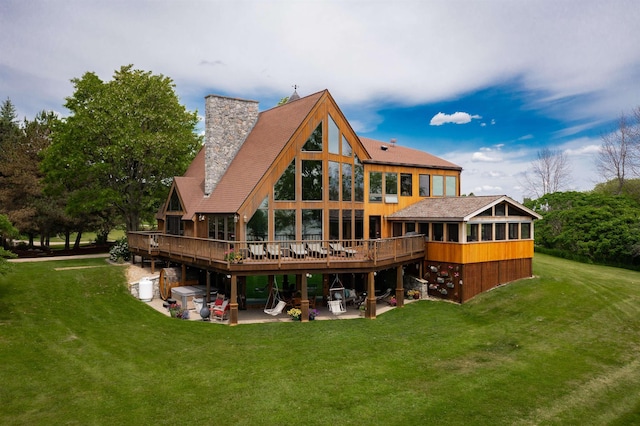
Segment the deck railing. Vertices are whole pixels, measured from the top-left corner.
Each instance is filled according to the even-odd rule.
[[[423,235],[417,235],[371,240],[307,240],[303,241],[291,240],[263,241],[230,241],[179,236],[156,232],[128,232],[128,246],[132,252],[151,256],[187,259],[201,262],[234,264],[239,263],[254,263],[263,262],[283,264],[288,263],[319,262],[347,262],[352,261],[376,263],[382,261],[424,255],[425,244]]]

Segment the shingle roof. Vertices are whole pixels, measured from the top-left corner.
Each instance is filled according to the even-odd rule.
[[[386,143],[363,137],[359,137],[360,140],[370,156],[371,160],[363,160],[363,163],[372,163],[387,164],[404,165],[457,170],[463,170],[460,166],[423,151],[393,144]]]
[[[540,219],[539,215],[516,201],[505,195],[493,195],[491,196],[444,197],[432,198],[426,198],[418,202],[390,215],[389,218],[399,220],[416,220],[423,219],[449,221],[466,221],[490,207],[503,201],[505,201],[523,211],[534,218]]]
[[[231,163],[213,192],[208,198],[203,198],[197,208],[197,212],[210,213],[235,213],[270,167],[306,117],[326,91],[325,90],[285,104],[260,113],[256,124]]]

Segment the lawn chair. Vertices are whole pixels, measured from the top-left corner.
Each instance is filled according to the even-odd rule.
[[[331,243],[329,244],[331,251],[333,255],[337,255],[339,256],[344,255],[348,257],[353,256],[358,252],[354,249],[346,248],[339,242],[336,243]]]
[[[279,244],[267,244],[266,247],[267,256],[272,259],[274,258],[278,258],[280,255],[280,248]]]
[[[307,243],[308,254],[314,257],[325,257],[329,254],[327,249],[322,246],[322,243]]]
[[[291,257],[298,258],[302,258],[306,257],[307,253],[307,251],[305,248],[305,244],[303,243],[291,243],[290,246],[289,250],[291,255]]]
[[[249,249],[251,258],[258,259],[262,259],[265,255],[265,250],[263,244],[249,244]]]
[[[378,296],[376,296],[376,302],[383,300],[390,296],[392,292],[392,288],[388,288],[384,293]]]

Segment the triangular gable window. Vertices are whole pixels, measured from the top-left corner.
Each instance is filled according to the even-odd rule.
[[[183,210],[177,191],[174,190],[171,195],[168,206],[167,207],[167,211],[178,212],[182,212]]]
[[[320,123],[307,140],[303,146],[302,151],[311,151],[320,152],[323,150],[322,137],[322,123]]]

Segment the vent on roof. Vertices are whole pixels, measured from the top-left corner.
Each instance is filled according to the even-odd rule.
[[[388,150],[388,146],[386,145],[382,145],[381,148],[381,150],[385,151]]]

